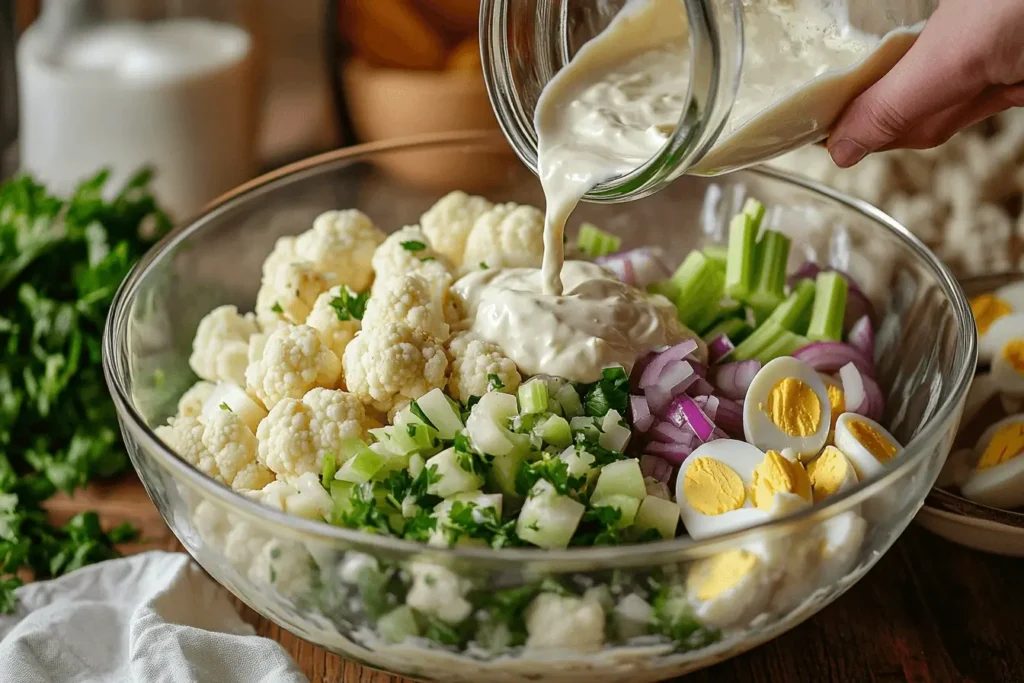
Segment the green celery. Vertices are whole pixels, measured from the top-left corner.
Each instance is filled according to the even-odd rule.
[[[723,270],[726,268],[728,259],[728,248],[724,246],[716,244],[712,244],[704,247],[702,251],[707,258],[708,258]]]
[[[344,515],[352,510],[351,499],[351,493],[355,485],[349,482],[335,480],[330,482],[330,494],[333,504],[331,523],[337,525],[341,525],[341,520]]]
[[[583,223],[580,228],[577,239],[577,247],[585,254],[593,258],[604,256],[617,252],[621,246],[621,238],[604,231],[589,223]]]
[[[686,258],[671,278],[678,287],[679,293],[674,301],[679,320],[692,329],[698,330],[713,323],[716,316],[716,308],[723,295],[725,275],[721,268],[703,253],[698,251],[692,251]]]
[[[790,243],[790,239],[778,231],[767,230],[758,242],[757,249],[757,272],[754,289],[745,300],[760,312],[769,312],[781,303],[783,299]]]
[[[814,303],[806,336],[813,341],[837,341],[841,340],[848,290],[848,284],[845,278],[838,273],[831,271],[817,274]]]
[[[725,278],[725,291],[728,296],[737,299],[743,299],[750,295],[754,282],[756,263],[756,253],[758,226],[752,217],[746,214],[739,214],[732,219],[729,230],[728,254]]]
[[[780,328],[799,333],[805,329],[802,324],[809,320],[808,316],[815,298],[815,282],[809,279],[804,279],[799,282],[790,294],[768,317],[764,323],[777,324]]]
[[[576,390],[572,385],[568,383],[559,388],[554,397],[563,410],[565,416],[571,418],[582,415],[584,411],[582,402]]]
[[[321,476],[322,482],[324,486],[328,486],[330,481],[334,479],[336,472],[336,459],[334,453],[329,452],[324,455]]]
[[[807,338],[787,330],[779,329],[778,334],[771,343],[764,347],[756,357],[761,363],[766,363],[779,357],[792,355],[797,350],[808,344]]]
[[[359,453],[344,462],[335,475],[336,481],[348,482],[355,484],[361,484],[373,478],[383,467],[385,463],[384,458],[365,446]]]
[[[742,211],[743,214],[748,216],[753,220],[755,227],[759,228],[762,222],[766,212],[766,208],[764,204],[758,200],[753,198],[748,198],[745,202]]]
[[[559,447],[568,447],[572,442],[572,432],[568,421],[563,417],[555,415],[550,415],[545,421],[537,425],[534,429],[534,433],[538,435],[543,441]]]
[[[782,333],[786,331],[774,324],[763,324],[757,328],[741,343],[735,348],[730,357],[731,361],[738,361],[754,359],[759,357],[765,349],[774,344]]]
[[[533,414],[542,413],[548,410],[549,394],[547,384],[542,380],[534,380],[523,383],[519,388],[518,393],[521,414]]]
[[[647,291],[652,294],[658,294],[666,297],[671,301],[675,301],[679,294],[679,288],[671,279],[668,279],[648,284]]]
[[[730,317],[720,321],[711,328],[703,337],[704,341],[709,343],[719,336],[725,334],[734,345],[739,343],[748,336],[751,330],[750,326],[742,319],[734,317]]]

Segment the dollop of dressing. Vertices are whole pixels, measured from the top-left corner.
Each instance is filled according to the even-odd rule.
[[[546,294],[541,270],[534,268],[494,269],[476,271],[460,279],[454,286],[455,294],[460,298],[473,332],[501,347],[526,375],[545,374],[580,382],[592,382],[600,379],[602,369],[619,364],[629,372],[638,357],[653,349],[692,338],[698,340],[700,354],[707,354],[704,345],[695,334],[677,321],[675,307],[664,297],[649,295],[616,279],[607,271],[594,263],[568,260],[561,269],[564,294]]]

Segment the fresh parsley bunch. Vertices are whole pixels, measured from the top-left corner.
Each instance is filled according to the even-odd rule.
[[[134,531],[126,526],[107,534],[100,529],[95,513],[84,513],[59,529],[48,524],[41,504],[58,490],[70,493],[95,477],[111,476],[125,470],[128,464],[112,404],[104,384],[101,363],[101,334],[116,289],[150,244],[169,229],[170,223],[149,191],[150,171],[137,173],[113,200],[104,200],[103,192],[109,173],[102,172],[81,184],[70,199],[64,200],[49,194],[45,187],[26,174],[0,185],[0,377],[0,610],[11,610],[17,573],[28,569],[37,579],[57,576],[89,563],[117,556],[112,544],[133,537]]]

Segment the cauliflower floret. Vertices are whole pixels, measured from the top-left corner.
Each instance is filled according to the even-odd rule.
[[[259,332],[253,314],[240,315],[236,307],[231,305],[225,305],[216,308],[205,316],[199,324],[192,346],[193,350],[188,362],[199,377],[212,382],[225,381],[244,383],[245,368],[247,364],[248,343],[251,336]]]
[[[303,324],[320,294],[329,288],[329,282],[323,274],[315,269],[312,263],[307,261],[291,261],[283,264],[264,279],[258,292],[255,309],[258,323],[264,331],[272,331],[278,328],[282,323]]]
[[[420,271],[426,270],[432,274],[424,276],[432,280],[447,273],[450,278],[451,266],[443,256],[433,249],[428,238],[418,225],[404,227],[388,236],[373,254],[372,265],[375,275],[372,291],[372,297],[392,285],[391,281],[411,273],[424,274]]]
[[[177,411],[178,415],[186,417],[198,417],[202,412],[204,404],[212,393],[216,385],[207,381],[199,381],[186,391],[179,400],[177,406]]]
[[[382,412],[386,412],[402,400],[415,400],[432,389],[443,387],[448,362],[441,342],[430,336],[403,323],[391,323],[383,326],[363,329],[347,347],[343,359],[346,380],[349,390]]]
[[[307,472],[289,482],[278,480],[270,482],[260,490],[248,492],[250,497],[266,505],[293,515],[313,520],[323,520],[333,507],[333,501],[321,484],[318,474],[314,472]]]
[[[446,321],[442,305],[442,300],[430,282],[420,275],[409,274],[396,281],[393,287],[387,289],[379,296],[370,299],[367,305],[362,324],[367,328],[384,326],[389,323],[403,323],[442,341],[449,337],[449,326]]]
[[[255,363],[261,359],[269,334],[261,332],[250,336],[247,354],[248,365]]]
[[[255,435],[236,413],[229,409],[221,409],[206,418],[205,428],[202,435],[202,443],[214,457],[218,475],[223,481],[236,490],[249,491],[261,489],[274,480],[274,475],[257,461],[258,442]]]
[[[248,366],[246,373],[247,389],[270,410],[284,398],[301,398],[311,389],[318,387],[334,388],[341,378],[341,361],[322,341],[314,328],[304,325],[280,327],[270,335],[260,360]]]
[[[179,457],[216,480],[225,483],[220,474],[214,454],[207,448],[203,441],[205,426],[197,417],[178,416],[169,420],[167,425],[157,427],[155,433],[158,437],[174,450]]]
[[[283,236],[276,241],[273,249],[267,257],[262,265],[262,281],[268,280],[281,268],[286,264],[299,259],[296,255],[295,244],[296,236]]]
[[[604,642],[605,612],[597,600],[557,595],[553,593],[542,593],[535,598],[526,611],[525,619],[528,636],[526,647],[533,649],[551,649],[562,648],[579,652],[588,652],[600,650]]]
[[[405,600],[409,606],[427,615],[435,617],[448,624],[457,624],[465,620],[472,612],[472,605],[464,597],[471,587],[470,583],[444,567],[429,562],[410,562],[405,569],[413,577],[412,585]]]
[[[543,237],[544,225],[544,213],[532,206],[507,203],[496,205],[477,218],[467,240],[463,258],[463,268],[476,269],[485,264],[489,267],[540,267],[544,249]]]
[[[339,285],[321,294],[317,299],[305,323],[315,329],[320,335],[322,341],[335,355],[341,358],[345,348],[359,330],[361,326],[360,320],[352,316],[346,311],[340,310],[332,306],[332,302],[341,297],[343,285]],[[349,296],[353,296],[351,290],[346,290]]]
[[[368,289],[373,277],[371,261],[375,251],[385,238],[384,233],[376,227],[370,218],[358,210],[351,209],[340,211],[327,211],[314,220],[312,229],[298,236],[295,242],[295,250],[299,258],[311,262],[315,270],[323,274],[331,286],[343,284],[356,291]]]
[[[492,208],[494,204],[482,197],[469,195],[461,191],[454,191],[439,200],[421,217],[420,222],[423,232],[437,251],[445,256],[454,267],[462,266],[467,239],[477,218]]]
[[[316,388],[310,391],[300,400],[287,398],[279,402],[259,425],[257,432],[259,461],[281,477],[292,480],[306,473],[320,473],[324,457],[327,452],[339,452],[341,441],[346,438],[367,438],[367,429],[374,425],[367,416],[363,405],[356,396],[342,391]]]
[[[448,384],[449,395],[464,403],[474,396],[480,397],[489,391],[492,384],[504,385],[498,390],[507,393],[515,393],[521,382],[521,377],[514,362],[505,356],[500,347],[477,336],[471,332],[463,332],[452,338],[447,347],[447,351],[451,362],[451,372]]]

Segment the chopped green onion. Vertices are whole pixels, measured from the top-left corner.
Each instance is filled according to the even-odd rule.
[[[757,272],[754,289],[746,300],[759,311],[772,311],[783,299],[790,244],[790,239],[778,231],[767,230],[757,244]]]
[[[361,484],[368,481],[382,469],[385,463],[382,457],[364,445],[361,450],[352,457],[346,460],[335,474],[335,480],[357,484]]]
[[[815,282],[809,279],[804,279],[799,282],[787,298],[766,319],[765,324],[774,324],[783,329],[799,333],[805,330],[809,320],[812,304],[815,300]]]
[[[765,349],[775,343],[780,335],[787,331],[774,324],[765,323],[758,327],[741,343],[732,352],[730,359],[734,361],[750,360],[759,357]]]
[[[816,281],[816,287],[813,307],[806,337],[813,341],[840,341],[845,313],[848,290],[848,284],[845,278],[838,273],[831,271],[818,273]]]
[[[720,321],[702,336],[705,342],[709,343],[719,336],[725,334],[733,344],[737,344],[747,337],[751,331],[751,327],[741,318],[731,317]]]
[[[750,295],[754,284],[758,226],[752,217],[746,214],[739,214],[733,218],[729,228],[728,257],[726,266],[725,285],[725,291],[728,296],[737,299],[744,299]]]
[[[728,248],[721,245],[713,244],[704,247],[701,252],[722,269],[726,268],[728,257]]]
[[[617,252],[621,246],[621,238],[604,231],[589,223],[583,223],[580,228],[577,239],[577,247],[585,254],[593,258],[604,256]]]
[[[532,414],[547,412],[549,396],[547,384],[541,380],[533,380],[522,384],[519,388],[518,393],[521,414]]]
[[[321,476],[322,482],[326,488],[334,478],[336,473],[336,459],[334,453],[329,452],[324,455]]]

